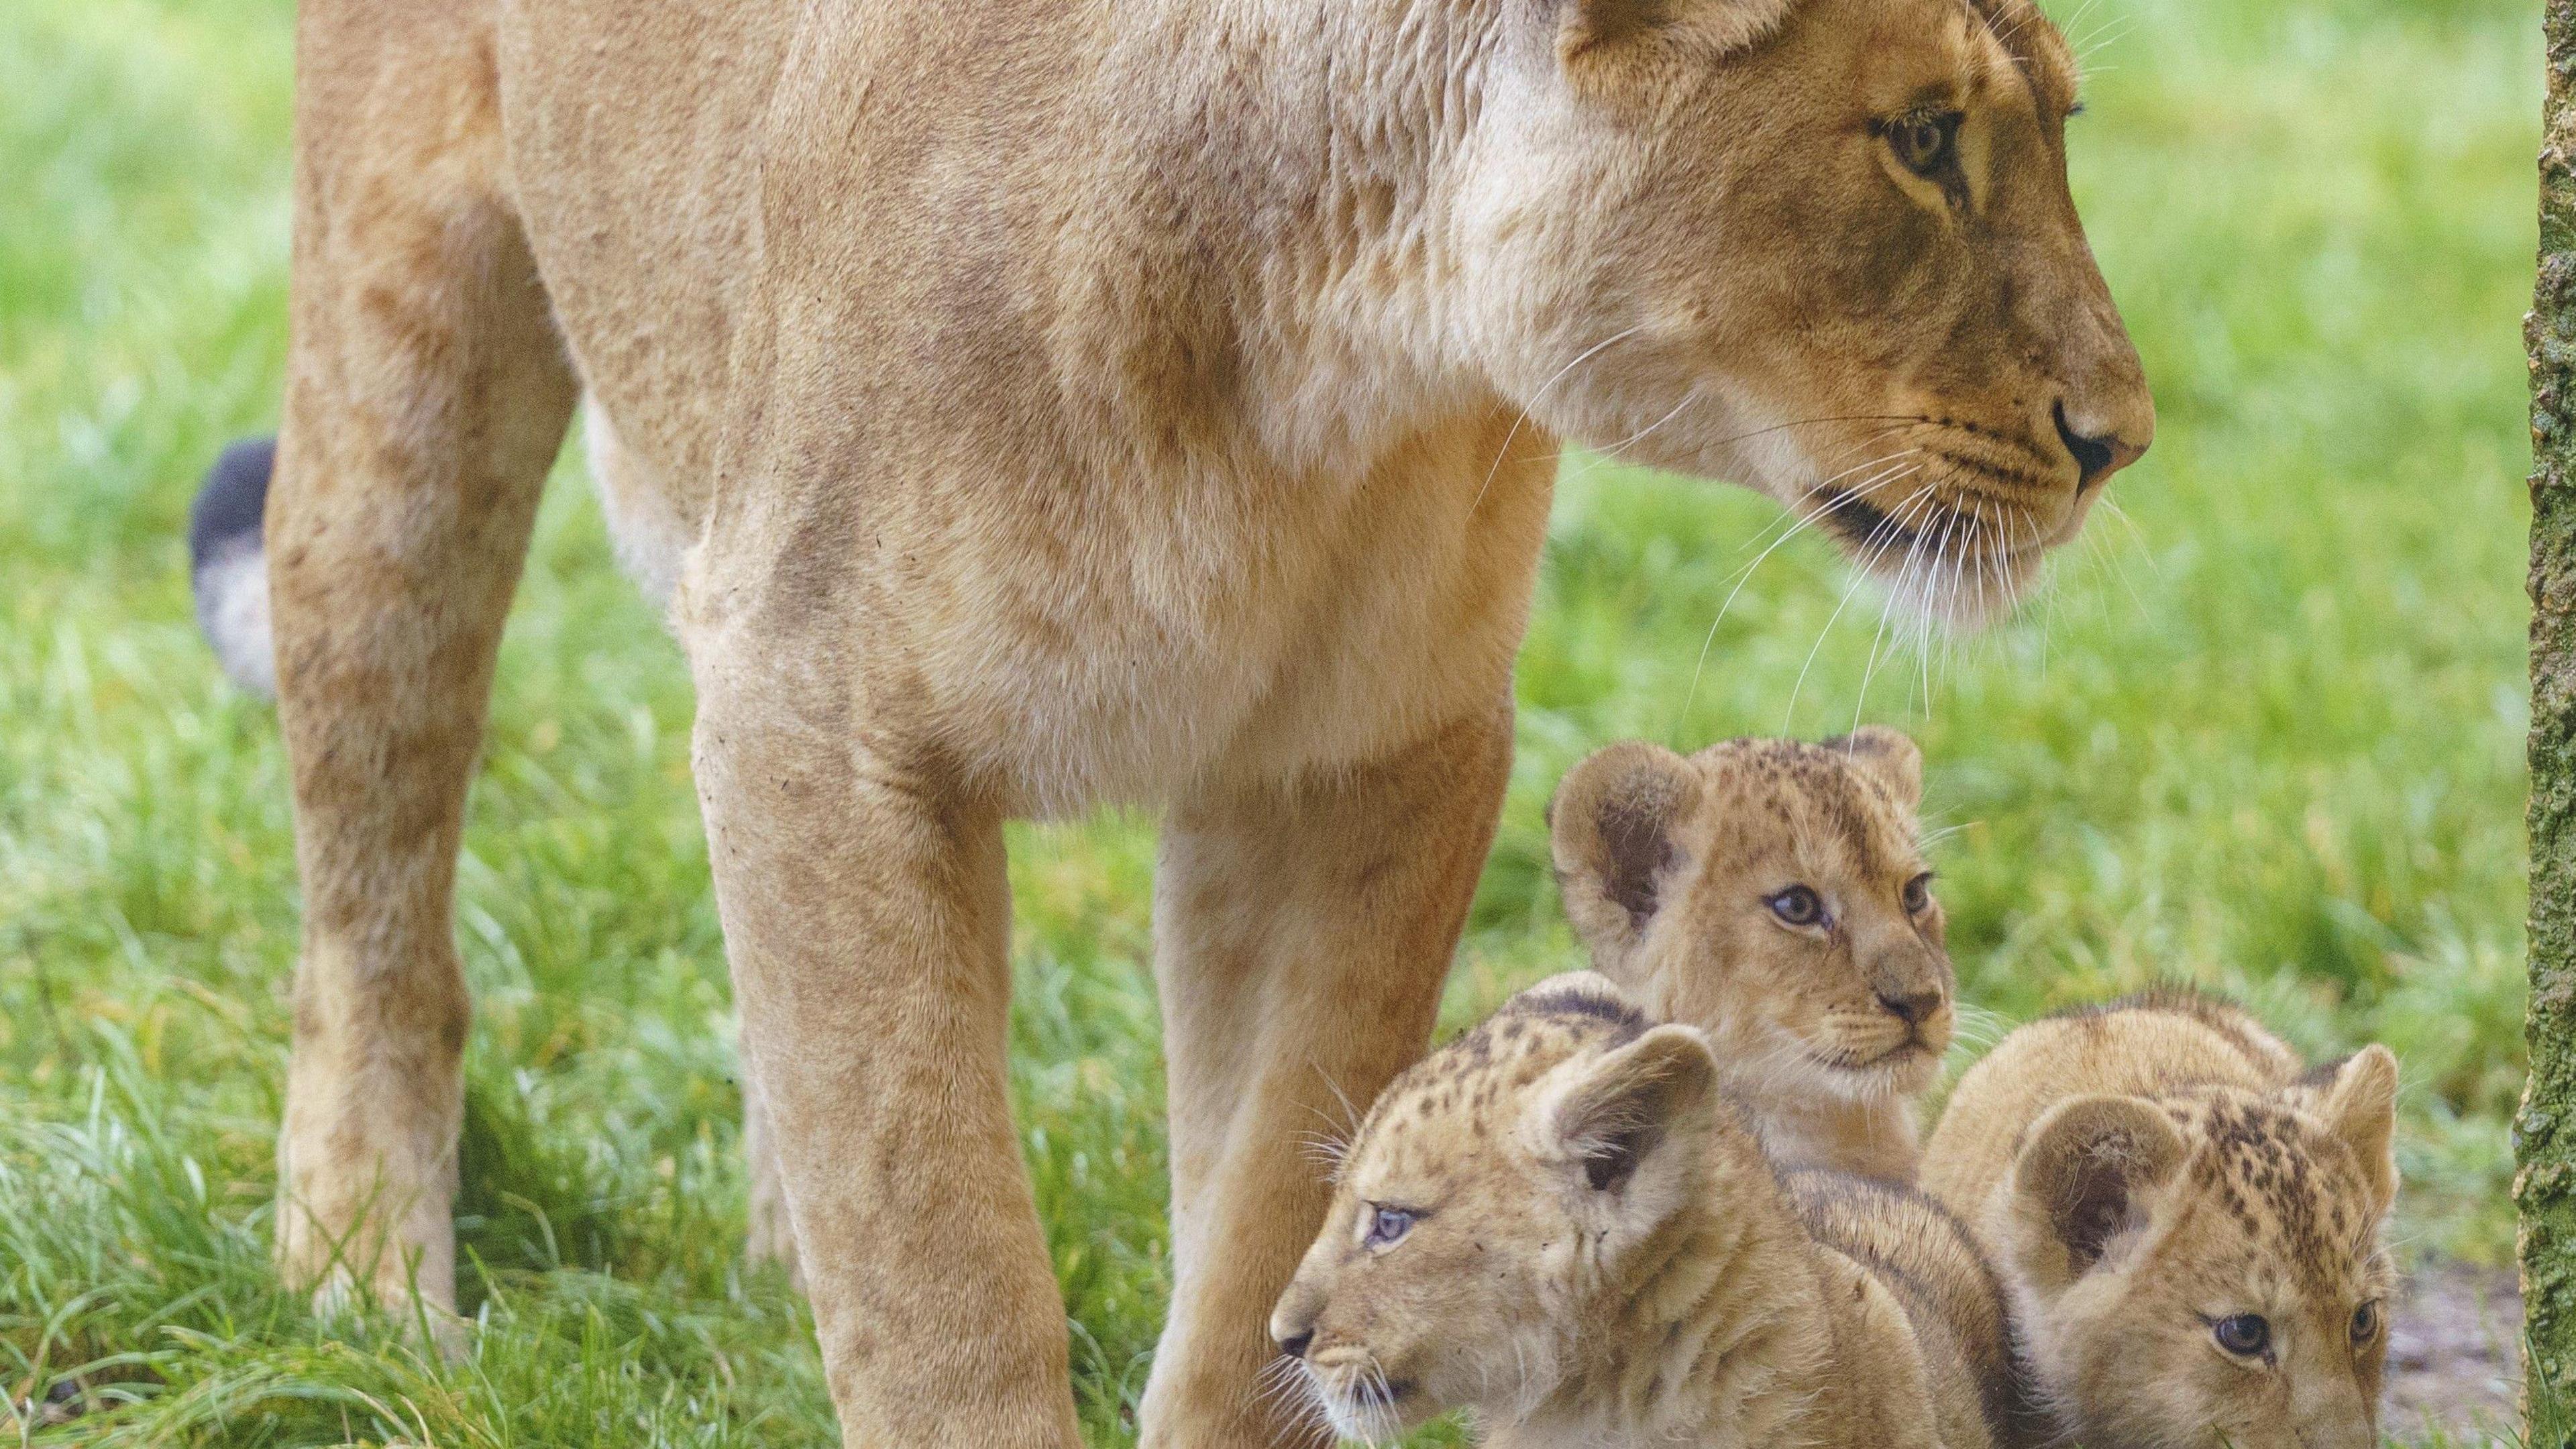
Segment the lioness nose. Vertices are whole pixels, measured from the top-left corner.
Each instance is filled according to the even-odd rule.
[[[1277,1345],[1283,1355],[1293,1359],[1303,1359],[1307,1350],[1311,1343],[1313,1335],[1311,1330],[1276,1340]]]
[[[2070,417],[2063,400],[2054,407],[2054,419],[2059,438],[2079,467],[2079,492],[2090,491],[2144,454],[2152,434],[2130,438],[2115,424],[2106,426]]]
[[[1894,994],[1881,993],[1878,998],[1883,1007],[1909,1025],[1918,1025],[1937,1011],[1942,1004],[1943,994],[1937,990],[1925,990]]]

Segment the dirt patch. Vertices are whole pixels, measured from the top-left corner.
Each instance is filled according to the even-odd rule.
[[[2420,1264],[2402,1285],[2391,1315],[2383,1430],[2399,1443],[2462,1446],[2518,1442],[2517,1399],[2521,1375],[2519,1347],[2523,1311],[2514,1273],[2439,1260]]]

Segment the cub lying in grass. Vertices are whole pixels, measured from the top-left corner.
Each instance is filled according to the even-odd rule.
[[[2021,1426],[2003,1294],[1964,1233],[1921,1194],[1838,1174],[1800,1174],[1784,1185],[1725,1095],[1706,1037],[1690,1026],[1655,1026],[1603,976],[1579,972],[1540,984],[1396,1080],[1372,1107],[1347,1152],[1324,1227],[1276,1309],[1271,1332],[1336,1433],[1377,1443],[1450,1408],[1473,1408],[1492,1446],[1813,1446],[1817,1449],[1981,1449],[1997,1441],[1987,1423]]]
[[[1555,864],[1569,917],[1590,948],[1594,967],[1625,988],[1652,1017],[1702,1028],[1716,1050],[1726,1090],[1746,1104],[1766,1149],[1776,1160],[1911,1182],[1918,1153],[1912,1101],[1933,1084],[1951,1035],[1954,978],[1944,942],[1945,923],[1918,846],[1921,753],[1905,735],[1874,726],[1822,745],[1763,738],[1722,742],[1688,758],[1640,741],[1613,745],[1588,758],[1565,778],[1549,811]]]
[[[2034,1023],[2013,1033],[1961,1080],[1924,1154],[1923,1186],[1975,1228],[2013,1290],[2023,1349],[2074,1438],[2089,1449],[2154,1446],[2254,1449],[2365,1449],[2376,1442],[2390,1268],[2377,1239],[2398,1185],[2391,1145],[2398,1065],[2384,1046],[2306,1072],[2291,1050],[2233,1005],[2167,989]]]

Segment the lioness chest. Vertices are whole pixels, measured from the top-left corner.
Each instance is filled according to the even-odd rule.
[[[1342,768],[1400,747],[1504,697],[1544,529],[1556,448],[1501,406],[1452,398],[1326,466],[1279,464],[1256,443],[1292,390],[1312,409],[1312,372],[1190,309],[1209,283],[1169,261],[1224,250],[1168,235],[1169,219],[1099,220],[1137,186],[1116,169],[1149,148],[1042,134],[959,150],[956,102],[915,56],[885,66],[880,35],[813,36],[760,7],[601,7],[584,0],[508,0],[501,53],[514,186],[568,343],[615,447],[606,489],[637,570],[712,597],[791,577],[815,600],[780,606],[855,653],[862,694],[853,728],[931,748],[1012,808],[1043,815]],[[1100,96],[1068,94],[1015,109],[1097,133]],[[1046,84],[986,47],[966,76],[980,86]],[[721,550],[702,544],[721,479],[739,529]],[[1079,213],[1097,242],[1069,250],[1061,218]],[[1222,355],[1223,377],[1201,379],[1186,359]],[[1384,403],[1353,377],[1355,411]]]

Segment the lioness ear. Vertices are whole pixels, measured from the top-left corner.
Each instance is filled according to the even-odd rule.
[[[1795,0],[1563,0],[1557,52],[1569,64],[1588,53],[1686,19],[1703,43],[1711,43],[1720,55],[1762,39],[1778,26]]]
[[[2339,1064],[2330,1085],[2323,1092],[2318,1112],[2329,1130],[2352,1151],[2371,1196],[2374,1216],[2387,1213],[2397,1190],[2397,1173],[2393,1152],[2394,1115],[2400,1074],[2394,1055],[2383,1045],[2371,1044]]]
[[[1589,1064],[1564,1089],[1539,1105],[1545,1117],[1539,1127],[1558,1159],[1581,1170],[1586,1187],[1595,1192],[1616,1192],[1632,1182],[1640,1167],[1668,1142],[1693,1142],[1708,1135],[1715,1105],[1716,1065],[1704,1038],[1693,1028],[1669,1025],[1650,1029],[1633,1042]]]
[[[1561,783],[1548,811],[1554,864],[1568,916],[1602,965],[1635,943],[1658,910],[1666,875],[1679,858],[1672,831],[1698,801],[1702,785],[1696,772],[1685,759],[1656,745],[1632,741],[1609,746],[1584,760]]]
[[[2186,1148],[2179,1133],[2158,1108],[2135,1097],[2087,1096],[2061,1103],[2035,1123],[2010,1175],[2008,1240],[2017,1263],[2042,1289],[2054,1291],[2068,1286],[2102,1260],[2110,1243],[2145,1223],[2153,1194],[2181,1169]]]
[[[1909,736],[1888,727],[1869,725],[1844,736],[1823,741],[1823,747],[1845,753],[1854,769],[1877,781],[1910,811],[1920,805],[1923,773],[1923,758],[1920,748]]]

